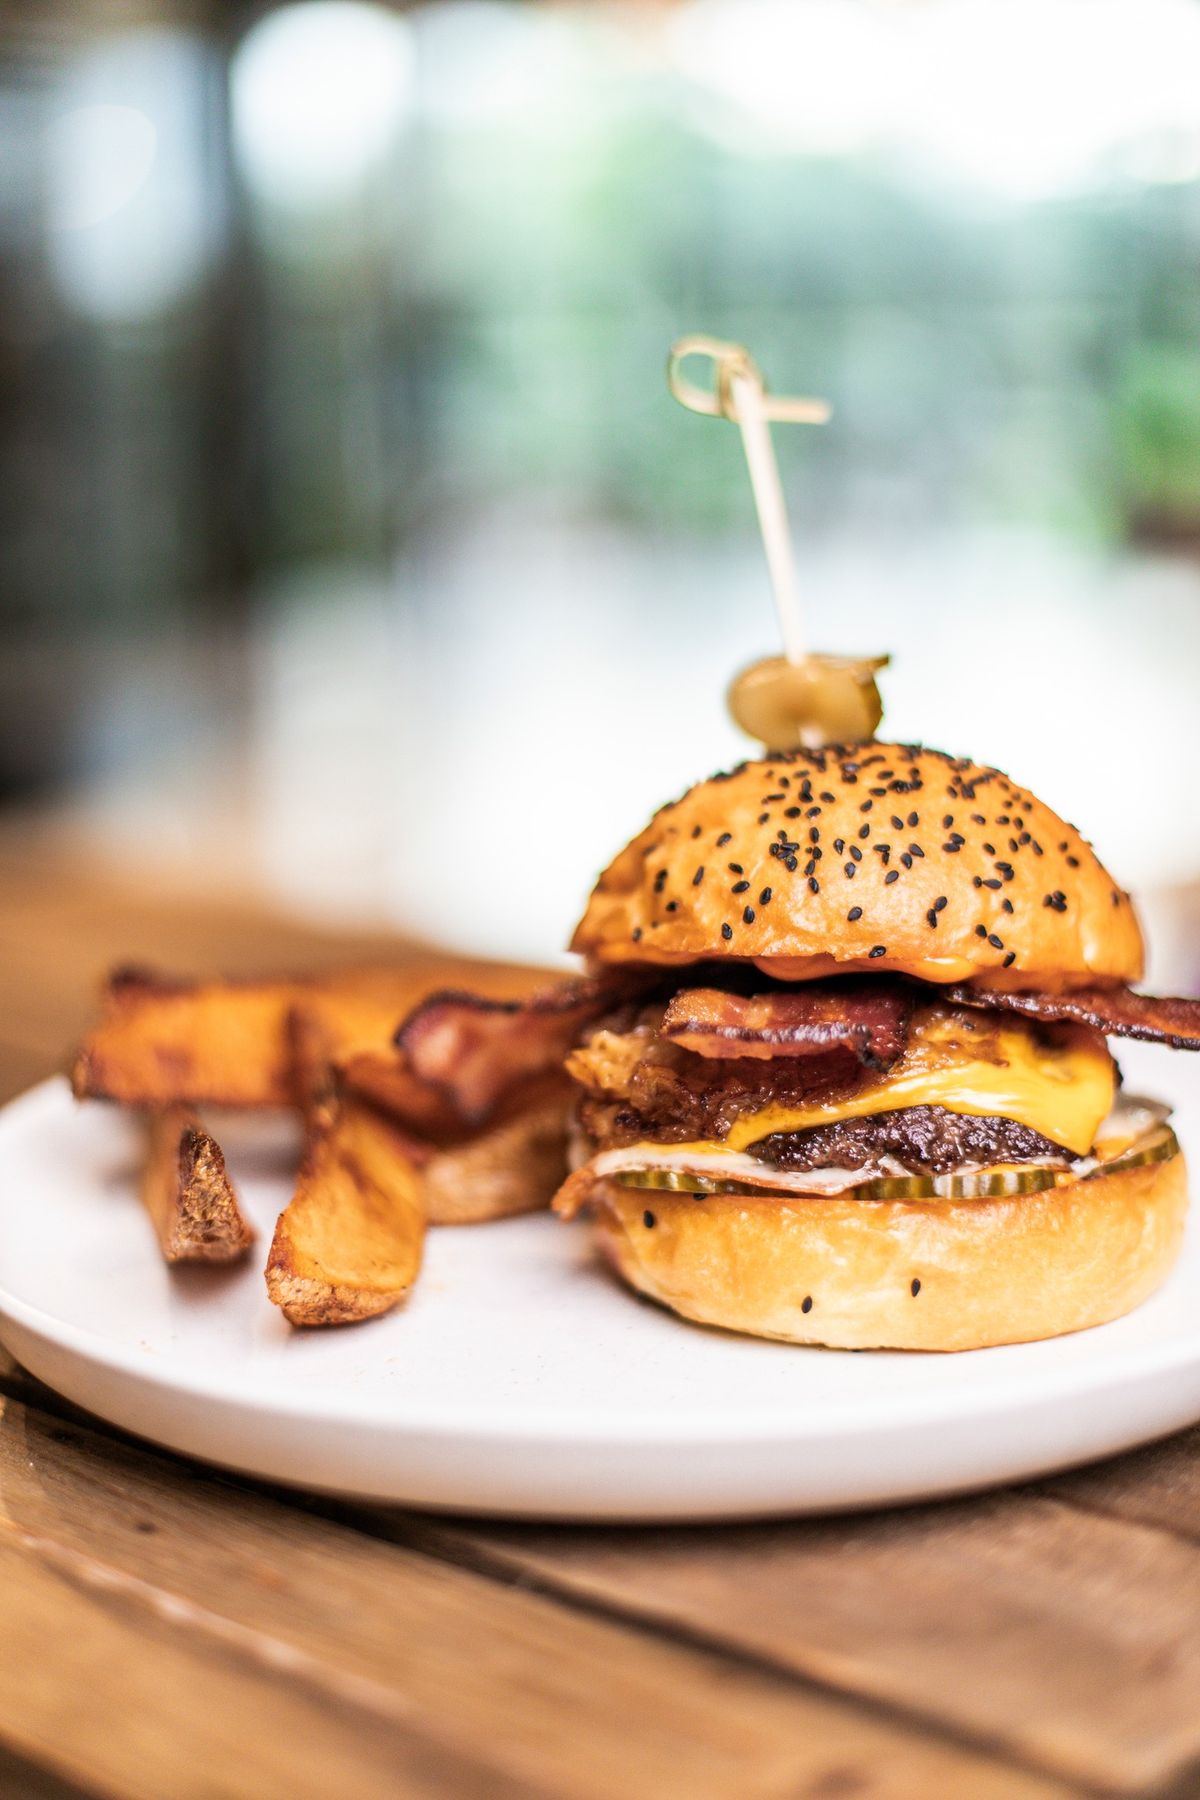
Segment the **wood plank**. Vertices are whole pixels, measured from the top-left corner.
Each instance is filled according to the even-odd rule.
[[[260,1800],[288,1796],[320,1800],[344,1792],[427,1800],[450,1791],[477,1797],[528,1794],[487,1767],[429,1740],[416,1722],[385,1717],[347,1682],[340,1690],[312,1678],[302,1658],[272,1663],[273,1646],[249,1632],[221,1639],[196,1630],[169,1597],[130,1581],[86,1556],[72,1555],[46,1536],[7,1526],[0,1530],[0,1735],[10,1752],[92,1792],[125,1800]]]
[[[602,1530],[422,1522],[417,1541],[478,1566],[490,1567],[704,1642],[716,1641],[849,1694],[869,1698],[1104,1792],[1159,1791],[1200,1759],[1200,1549],[1176,1537],[1023,1490],[958,1503],[812,1522],[706,1528]],[[412,1537],[413,1525],[378,1513],[377,1525]]]
[[[6,1401],[0,1429],[0,1733],[27,1753],[56,1754],[59,1767],[96,1768],[121,1794],[200,1794],[200,1767],[225,1770],[250,1743],[233,1793],[301,1793],[420,1793],[432,1769],[444,1794],[545,1794],[590,1800],[641,1792],[662,1800],[797,1800],[800,1795],[923,1800],[933,1794],[1039,1800],[1073,1791],[697,1648],[668,1644],[395,1544],[380,1542],[257,1492]],[[379,1762],[389,1747],[401,1776],[384,1783]],[[56,1650],[49,1665],[33,1649],[49,1630]],[[331,1782],[334,1756],[348,1758]],[[475,1778],[486,1759],[486,1790]]]
[[[1043,1483],[1043,1491],[1053,1497],[1134,1522],[1178,1534],[1200,1544],[1200,1428],[1194,1428],[1149,1447]]]

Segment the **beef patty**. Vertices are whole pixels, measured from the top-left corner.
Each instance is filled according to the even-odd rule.
[[[747,1154],[781,1169],[801,1171],[824,1167],[857,1169],[877,1162],[883,1156],[893,1157],[914,1173],[943,1174],[967,1164],[1018,1163],[1050,1158],[1065,1165],[1072,1161],[1071,1153],[1029,1127],[1002,1117],[958,1114],[938,1105],[925,1105],[848,1119],[800,1131],[773,1135],[747,1147]]]

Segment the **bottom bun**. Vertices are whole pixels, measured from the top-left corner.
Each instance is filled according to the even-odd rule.
[[[953,1351],[1048,1338],[1106,1322],[1137,1308],[1164,1280],[1178,1256],[1187,1201],[1185,1160],[1179,1155],[1166,1163],[1144,1165],[1012,1198],[945,1201],[881,1201],[811,1197],[700,1196],[633,1189],[605,1180],[591,1190],[600,1247],[633,1288],[694,1321],[760,1337],[828,1347]]]

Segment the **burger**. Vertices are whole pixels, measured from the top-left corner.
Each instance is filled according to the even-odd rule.
[[[588,977],[508,1010],[504,1034],[550,1045],[573,1087],[572,1169],[553,1201],[559,1215],[591,1214],[602,1253],[631,1288],[693,1321],[765,1338],[834,1347],[956,1350],[1050,1337],[1108,1321],[1135,1308],[1163,1282],[1178,1255],[1187,1201],[1185,1163],[1162,1103],[1126,1093],[1107,1040],[1123,1036],[1200,1049],[1200,1001],[1142,996],[1143,940],[1133,905],[1079,833],[1001,771],[918,746],[872,742],[768,755],[702,782],[662,809],[602,873],[571,944],[588,961]]]

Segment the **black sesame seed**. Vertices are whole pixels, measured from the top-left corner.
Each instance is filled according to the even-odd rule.
[[[811,1296],[806,1296],[802,1302],[801,1307],[801,1311],[806,1314],[812,1310],[813,1301]]]
[[[989,855],[994,856],[996,853],[994,845],[985,842],[982,847],[985,852]]]
[[[732,939],[733,935],[733,929],[727,922],[722,924],[722,937],[727,941]]]
[[[957,853],[962,846],[956,842],[947,842],[943,844],[942,848],[945,853]]]
[[[923,859],[925,854],[922,848],[916,843],[909,844],[909,850],[912,855],[917,858]]]
[[[853,878],[855,874],[855,864],[852,862],[847,862],[844,866],[844,872],[847,878]]]
[[[769,812],[763,812],[757,816],[757,823],[761,824],[769,822],[770,817]]]
[[[1011,914],[1014,911],[1013,904],[1006,896],[1001,902],[1001,909]]]
[[[868,954],[871,959],[886,955],[886,946],[882,945],[877,945],[872,947]]]
[[[1002,967],[1009,968],[1016,959],[1016,951],[1009,951],[1003,959]]]
[[[938,912],[943,911],[948,903],[946,896],[938,896],[933,903],[934,910]]]
[[[701,834],[702,827],[698,824],[692,828],[691,837],[694,839],[698,838]]]
[[[833,841],[833,846],[836,854],[843,855],[845,847],[845,842],[843,838],[838,838]]]
[[[799,806],[791,806],[784,809],[784,818],[797,818],[802,816],[803,808]]]
[[[748,880],[743,878],[732,885],[731,892],[735,895],[749,890],[751,884]]]
[[[820,891],[820,885],[818,880],[811,875],[808,880],[808,886],[811,892],[815,894]]]
[[[999,890],[1003,885],[1001,880],[997,878],[988,878],[982,881],[982,886],[991,890]]]
[[[861,840],[865,840],[870,836],[870,824],[865,824],[860,827],[858,835]]]
[[[643,935],[642,927],[635,927],[631,934],[633,942],[637,942],[640,941]]]
[[[856,862],[861,861],[862,853],[860,849],[855,845],[850,845],[849,850],[849,854],[852,860]]]
[[[745,924],[752,924],[755,920],[756,915],[753,906],[746,905],[743,910],[742,918]]]
[[[950,814],[944,816],[942,821],[943,829],[949,830],[954,825],[954,816]]]
[[[744,873],[742,864],[734,862],[730,862],[727,866],[730,872],[740,875]]]
[[[900,817],[896,815],[892,815],[890,820],[892,827],[898,831],[904,829],[904,820]]]
[[[669,913],[675,913],[678,909],[678,902],[675,900],[670,900],[666,905],[665,910]]]
[[[921,1282],[919,1278],[913,1278],[910,1287],[910,1291],[913,1298],[917,1297],[921,1289]]]
[[[717,838],[716,843],[718,848],[723,847],[731,841],[733,835],[729,832],[724,832]]]
[[[901,853],[900,861],[906,869],[911,869],[913,861],[911,854],[907,852]]]
[[[988,935],[987,941],[992,948],[999,950],[1004,949],[1004,944],[1002,939],[997,935],[993,933]]]
[[[654,1213],[649,1210],[645,1210],[643,1214],[643,1223],[646,1229],[650,1229],[654,1228],[656,1224],[656,1218]]]
[[[869,799],[861,804],[859,809],[861,813],[866,813],[871,811],[873,807],[873,801]]]
[[[889,885],[899,879],[900,870],[893,869],[885,876],[884,885]]]
[[[797,858],[791,854],[787,854],[784,858],[785,867],[791,872],[795,872],[798,866]]]
[[[936,928],[938,923],[938,913],[934,908],[930,908],[926,914],[927,921],[930,926]]]
[[[759,902],[760,906],[766,906],[770,901],[772,897],[772,888],[768,886],[762,889],[759,896]]]
[[[975,936],[982,938],[986,938],[988,934],[985,926],[980,924],[975,927]]]
[[[820,836],[820,829],[814,826],[809,828],[809,839],[810,843],[815,844],[819,842]]]
[[[861,918],[863,910],[861,906],[855,906],[848,911],[847,918],[848,922],[855,922]]]
[[[1080,859],[1072,855],[1068,855],[1065,859],[1069,867],[1076,868],[1080,868]]]
[[[691,882],[693,886],[698,886],[703,882],[705,871],[703,864],[696,869]]]
[[[919,822],[919,814],[915,811],[908,813],[907,820],[909,827],[916,827]]]

